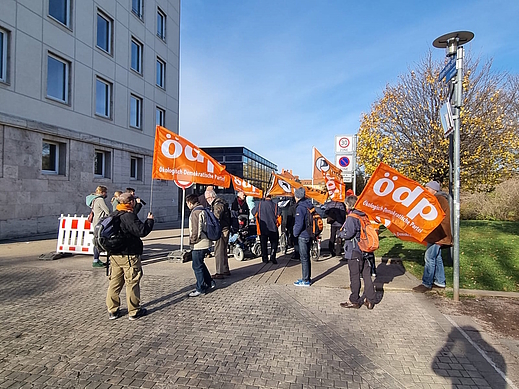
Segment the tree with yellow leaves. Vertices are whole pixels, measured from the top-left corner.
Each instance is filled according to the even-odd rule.
[[[438,75],[444,64],[433,61],[430,51],[428,56],[418,64],[417,68],[402,76],[397,85],[387,85],[381,98],[372,105],[371,112],[363,115],[358,135],[357,156],[359,164],[364,165],[366,175],[371,175],[380,162],[384,162],[422,184],[437,176],[447,183],[449,172],[449,139],[445,138],[440,119],[440,108],[448,97],[448,87],[444,81],[438,81]],[[461,111],[460,148],[460,176],[462,189],[473,191],[490,190],[519,170],[519,86],[518,77],[491,71],[491,60],[480,66],[479,61],[466,57],[463,84],[463,105]]]

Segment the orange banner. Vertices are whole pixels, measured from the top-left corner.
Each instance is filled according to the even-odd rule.
[[[445,214],[436,198],[416,182],[404,176],[394,169],[384,163],[380,163],[357,201],[356,208],[368,214],[371,219],[389,220],[392,224],[387,228],[400,234],[399,238],[405,234],[419,242],[423,241],[426,236],[439,225],[445,216]]]
[[[397,226],[387,219],[382,219],[379,217],[375,217],[376,221],[371,223],[375,223],[384,225],[389,231],[393,233],[393,235],[401,240],[405,241],[409,241],[425,245],[426,243],[422,241],[419,241],[409,234],[410,233],[405,232]]]
[[[345,193],[346,191],[344,182],[341,179],[340,181],[334,178],[329,178],[331,177],[327,176],[325,178],[326,183],[326,187],[331,200],[339,202],[344,202],[346,197]]]
[[[157,126],[156,130],[153,161],[152,178],[157,179],[172,180],[205,184],[211,184],[227,188],[230,186],[230,176],[223,166],[199,148],[184,138],[176,134],[161,126]]]
[[[246,194],[245,195],[258,198],[262,198],[263,196],[263,192],[261,189],[257,188],[248,182],[247,182],[243,179],[233,175],[230,175],[232,180],[233,187],[235,191],[242,191]]]
[[[328,197],[328,193],[325,191],[302,185],[302,184],[277,174],[273,173],[273,180],[271,186],[267,193],[273,196],[294,196],[294,192],[296,188],[304,187],[305,189],[306,197],[313,199],[322,204],[326,201]]]
[[[321,180],[325,180],[328,175],[328,179],[335,179],[340,182],[344,181],[343,180],[342,175],[342,170],[330,162],[314,147],[313,149],[314,151],[313,176],[313,181]]]

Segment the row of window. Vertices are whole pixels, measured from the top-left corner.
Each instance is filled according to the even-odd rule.
[[[66,175],[65,160],[66,162],[66,144],[52,141],[43,140],[42,145],[42,172],[46,174]],[[112,152],[103,150],[95,150],[93,165],[93,173],[96,178],[112,178]],[[131,180],[143,181],[143,168],[144,158],[136,156],[130,156],[130,168],[129,175]]]
[[[49,8],[48,12],[49,16],[63,25],[72,30],[71,21],[71,4],[72,0],[49,0]],[[97,42],[99,47],[105,48],[105,51],[110,52],[109,47],[111,43],[110,37],[111,38],[113,22],[106,14],[98,14],[98,37]],[[164,41],[166,38],[166,13],[157,6],[156,25],[156,35]],[[143,20],[144,8],[143,0],[131,0],[132,4],[131,7],[132,13],[142,21]],[[101,24],[101,29],[104,29],[100,40],[99,36],[100,22]]]

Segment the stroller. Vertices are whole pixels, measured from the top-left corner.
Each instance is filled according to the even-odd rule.
[[[243,261],[246,255],[257,257],[261,254],[261,246],[257,234],[256,225],[252,223],[249,223],[249,218],[245,215],[238,215],[238,227],[231,235],[229,239],[229,250],[234,256],[236,260]]]

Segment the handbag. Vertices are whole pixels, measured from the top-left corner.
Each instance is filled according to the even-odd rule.
[[[87,220],[91,223],[93,222],[94,214],[93,210],[92,209],[89,215],[88,214]]]

